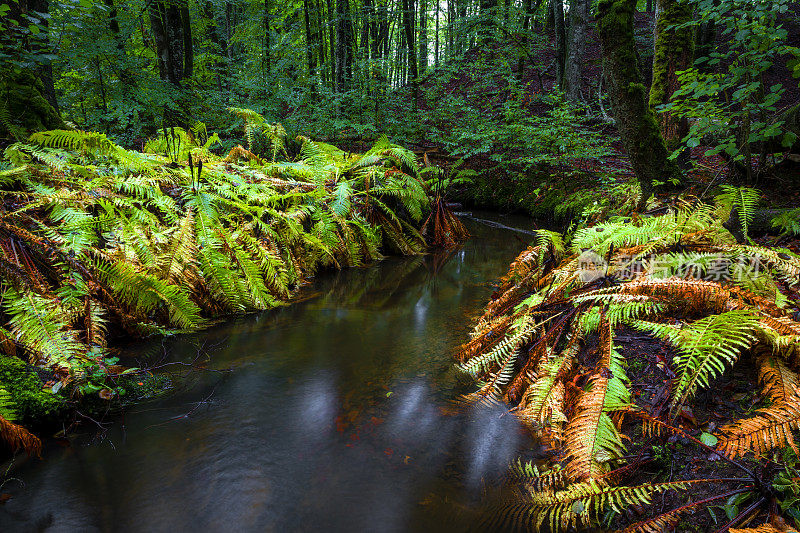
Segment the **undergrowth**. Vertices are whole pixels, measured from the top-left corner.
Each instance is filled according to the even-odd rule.
[[[777,458],[784,449],[797,449],[793,432],[800,429],[800,321],[800,257],[790,251],[738,243],[722,225],[733,206],[739,205],[744,228],[754,201],[752,194],[731,190],[714,205],[686,201],[658,216],[615,217],[567,235],[540,230],[533,245],[518,256],[459,355],[459,368],[478,379],[479,389],[463,398],[468,403],[504,405],[550,449],[547,465],[521,462],[515,470],[516,490],[506,505],[493,510],[483,527],[562,530],[618,524],[627,532],[657,532],[673,526],[690,511],[721,504],[718,500],[744,494],[750,498],[720,532],[746,521],[768,522],[758,531],[772,531],[777,519],[788,523],[799,518],[789,512],[800,496],[800,487],[791,464]],[[728,420],[701,440],[680,424],[699,393],[746,355],[753,354],[767,403],[748,418]],[[643,441],[662,443],[679,437],[721,459],[742,475],[735,479],[704,478],[629,484],[642,462],[629,452]],[[662,362],[671,377],[663,403],[642,406],[631,392],[627,360],[615,338],[622,327],[639,331],[647,338],[674,346],[675,360]],[[662,493],[692,493],[698,487],[719,485],[705,502],[695,498],[632,524],[623,511],[628,507],[647,508]],[[754,468],[743,461],[770,466]]]
[[[106,400],[125,392],[115,379],[137,370],[121,368],[110,354],[110,341],[119,336],[140,337],[198,330],[226,315],[267,309],[288,301],[296,288],[322,268],[357,266],[388,253],[418,254],[428,247],[421,231],[432,204],[415,154],[382,138],[364,154],[346,153],[333,146],[306,138],[287,139],[281,124],[268,124],[258,113],[242,109],[230,109],[245,122],[246,148],[238,144],[222,157],[211,152],[220,139],[201,128],[162,128],[141,153],[121,148],[101,133],[66,130],[40,132],[5,148],[5,166],[0,173],[0,280],[0,358],[18,357],[53,374],[47,389],[79,396],[96,393]],[[466,235],[461,231],[442,239],[439,225],[427,229],[432,242],[450,244]],[[298,152],[290,156],[286,146],[292,144]]]

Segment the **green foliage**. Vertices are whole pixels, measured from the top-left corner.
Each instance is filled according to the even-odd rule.
[[[772,226],[781,230],[783,234],[787,234],[800,235],[800,208],[785,212],[772,220]]]
[[[730,214],[734,209],[744,238],[749,239],[748,233],[749,225],[752,222],[756,209],[761,198],[761,192],[755,189],[744,187],[734,187],[727,185],[723,185],[722,188],[724,192],[715,199],[718,205]]]
[[[786,89],[780,84],[767,86],[762,75],[782,57],[797,55],[800,50],[786,44],[787,31],[776,21],[778,14],[786,13],[790,5],[789,0],[744,2],[740,0],[694,0],[699,18],[683,26],[712,22],[721,28],[730,45],[724,50],[716,49],[707,56],[698,58],[692,68],[677,73],[681,86],[672,97],[672,102],[660,107],[660,111],[668,111],[674,115],[690,119],[690,131],[683,141],[687,147],[695,147],[709,142],[711,147],[705,155],[724,154],[732,163],[740,163],[749,169],[759,151],[752,148],[754,144],[775,141],[784,147],[790,147],[797,139],[797,135],[789,129],[782,119],[776,119],[777,103]],[[676,158],[682,148],[672,154]]]
[[[305,139],[298,160],[265,162],[238,146],[223,159],[207,150],[217,135],[208,136],[201,124],[190,129],[165,128],[147,145],[150,155],[123,149],[100,133],[62,130],[36,133],[26,142],[11,145],[4,151],[12,166],[0,174],[3,200],[15,202],[16,208],[0,216],[0,235],[14,246],[0,246],[4,338],[14,339],[18,351],[33,362],[62,372],[64,384],[74,380],[84,395],[116,389],[107,382],[109,325],[136,336],[196,330],[222,315],[272,308],[290,297],[295,287],[323,267],[357,265],[381,256],[381,250],[410,254],[422,252],[427,246],[418,229],[429,203],[414,154],[384,138],[364,154],[346,154],[334,147]],[[259,126],[251,128],[252,139],[269,138],[269,156],[286,155],[281,124],[264,125],[253,112],[237,111]]]
[[[54,394],[49,390],[43,389],[43,383],[33,368],[29,367],[22,361],[16,357],[0,355],[0,387],[6,391],[8,404],[6,408],[14,412],[17,422],[31,425],[44,424],[56,421],[59,415],[64,413],[66,404],[63,397]]]
[[[5,418],[8,422],[13,422],[17,419],[17,415],[12,401],[11,396],[1,385],[0,387],[0,417]]]

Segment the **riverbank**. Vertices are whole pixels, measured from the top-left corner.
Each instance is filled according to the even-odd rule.
[[[692,198],[654,207],[649,216],[612,217],[567,233],[539,231],[532,246],[516,257],[458,355],[459,366],[478,380],[478,389],[463,397],[467,404],[494,405],[511,413],[546,447],[545,452],[513,469],[508,502],[492,509],[482,528],[537,530],[545,523],[558,532],[575,528],[605,527],[628,531],[652,531],[675,527],[681,531],[726,531],[747,522],[766,523],[759,531],[783,531],[800,518],[795,505],[800,497],[799,462],[794,434],[800,430],[798,352],[800,341],[800,253],[797,240],[786,234],[752,240],[747,223],[757,204],[758,193],[751,189],[730,187],[711,204]]]
[[[357,266],[389,254],[416,254],[426,250],[425,231],[434,242],[441,239],[439,218],[426,225],[431,203],[442,213],[413,154],[383,138],[364,154],[348,154],[332,146],[307,139],[287,140],[281,128],[246,110],[232,110],[245,119],[249,147],[236,146],[225,156],[212,152],[219,138],[199,130],[165,129],[140,152],[123,149],[98,133],[61,130],[34,134],[27,142],[13,144],[5,150],[6,168],[0,171],[3,205],[0,221],[2,237],[3,301],[0,334],[3,368],[1,415],[32,428],[63,418],[77,404],[106,410],[149,380],[147,369],[121,366],[113,348],[116,339],[169,335],[204,328],[227,316],[272,308],[290,300],[297,289],[319,270]],[[11,447],[36,452],[37,446],[21,427],[7,425]]]
[[[125,347],[119,356],[133,365],[147,361],[175,380],[171,394],[125,409],[124,417],[109,415],[85,423],[66,438],[46,442],[42,461],[18,455],[9,476],[25,482],[9,481],[0,491],[12,496],[0,509],[0,531],[27,531],[45,523],[56,529],[133,531],[179,528],[295,531],[318,527],[327,531],[370,530],[378,523],[393,531],[464,531],[464,517],[455,522],[451,508],[426,502],[474,502],[483,492],[482,480],[495,482],[504,476],[508,463],[530,446],[514,420],[491,411],[454,412],[450,401],[470,383],[452,367],[452,352],[493,290],[491,283],[522,248],[525,234],[466,220],[472,238],[459,248],[406,257],[391,257],[356,268],[322,271],[298,292],[293,304],[234,318],[199,332],[141,341]],[[473,216],[525,231],[534,229],[530,219],[476,212]]]

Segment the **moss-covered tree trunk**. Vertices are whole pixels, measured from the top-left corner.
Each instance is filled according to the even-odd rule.
[[[677,148],[681,140],[688,132],[688,120],[677,118],[668,112],[658,113],[655,108],[669,102],[671,95],[680,87],[676,72],[690,67],[693,61],[694,51],[694,30],[690,27],[676,28],[676,26],[689,22],[693,16],[693,7],[690,3],[679,0],[658,0],[652,83],[649,96],[649,106],[656,114],[660,129],[668,149],[673,150]]]
[[[4,57],[0,71],[0,138],[24,138],[31,132],[66,127],[53,103],[56,103],[53,85],[52,69],[49,64],[40,64],[32,69],[28,67],[30,54],[39,54],[48,48],[47,25],[40,22],[37,34],[27,30],[32,25],[36,25],[35,20],[41,21],[41,13],[46,13],[49,4],[41,0],[28,1],[24,0],[0,0],[0,6],[6,6],[3,29],[0,33],[0,56]]]
[[[613,114],[620,136],[642,190],[642,203],[653,193],[654,182],[666,182],[681,177],[678,168],[668,157],[668,152],[655,118],[648,105],[648,93],[637,65],[633,28],[633,17],[637,0],[600,0],[598,7],[598,31],[602,47],[603,63]]]

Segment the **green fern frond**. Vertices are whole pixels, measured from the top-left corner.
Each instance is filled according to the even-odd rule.
[[[749,226],[752,222],[757,207],[762,195],[760,191],[756,189],[745,187],[735,187],[728,185],[723,185],[722,188],[724,192],[716,198],[717,204],[725,208],[729,213],[735,210],[742,233],[745,239],[749,239]]]
[[[636,320],[633,325],[638,328],[649,332],[675,346],[681,353],[677,360],[678,378],[674,391],[672,405],[673,413],[677,413],[687,400],[692,397],[699,387],[707,387],[711,379],[721,374],[727,366],[735,362],[742,351],[750,347],[756,339],[756,332],[759,327],[759,317],[749,310],[736,310],[716,315],[712,315],[681,327]]]
[[[11,422],[15,422],[17,418],[17,414],[13,402],[12,398],[9,392],[0,385],[0,416]]]

